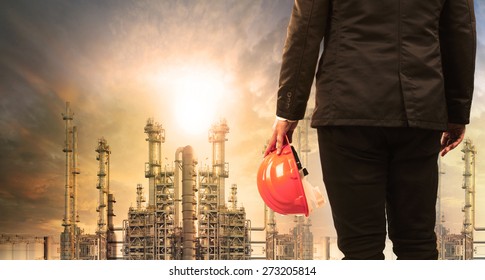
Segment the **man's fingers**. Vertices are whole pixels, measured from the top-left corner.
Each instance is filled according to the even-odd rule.
[[[280,155],[281,153],[284,141],[284,134],[278,133],[277,138],[276,146],[277,154]]]

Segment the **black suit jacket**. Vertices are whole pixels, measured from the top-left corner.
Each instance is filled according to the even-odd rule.
[[[474,86],[476,44],[475,18],[472,0],[295,0],[288,28],[288,33],[283,53],[277,104],[277,116],[293,120],[303,119],[312,84],[316,77],[316,103],[311,126],[340,125],[354,125],[400,127],[406,126],[442,130],[446,130],[447,123],[468,124]],[[322,41],[324,51],[319,58]]]

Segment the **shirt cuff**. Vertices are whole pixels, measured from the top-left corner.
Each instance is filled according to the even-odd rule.
[[[297,122],[297,120],[288,120],[288,119],[277,116],[276,115],[276,120],[281,121],[285,121],[290,123]]]

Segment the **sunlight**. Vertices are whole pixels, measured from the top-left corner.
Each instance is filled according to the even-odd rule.
[[[192,70],[190,73],[184,73],[174,80],[175,100],[174,106],[175,112],[175,119],[182,130],[190,134],[198,134],[207,132],[210,126],[216,119],[218,110],[223,96],[224,88],[224,82],[222,73],[209,69]]]

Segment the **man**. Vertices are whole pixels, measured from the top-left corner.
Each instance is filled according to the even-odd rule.
[[[324,181],[338,238],[338,245],[346,259],[382,259],[387,231],[398,259],[437,259],[436,238],[434,230],[436,216],[435,209],[438,177],[437,160],[439,153],[443,156],[458,145],[462,140],[468,123],[473,92],[476,44],[475,20],[472,0],[295,0],[283,54],[277,103],[277,118],[265,155],[274,150],[280,153],[286,137],[291,141],[293,131],[304,116],[313,80],[316,84],[316,105],[312,117],[312,127],[317,128],[320,154]],[[318,60],[322,40],[324,52]]]

